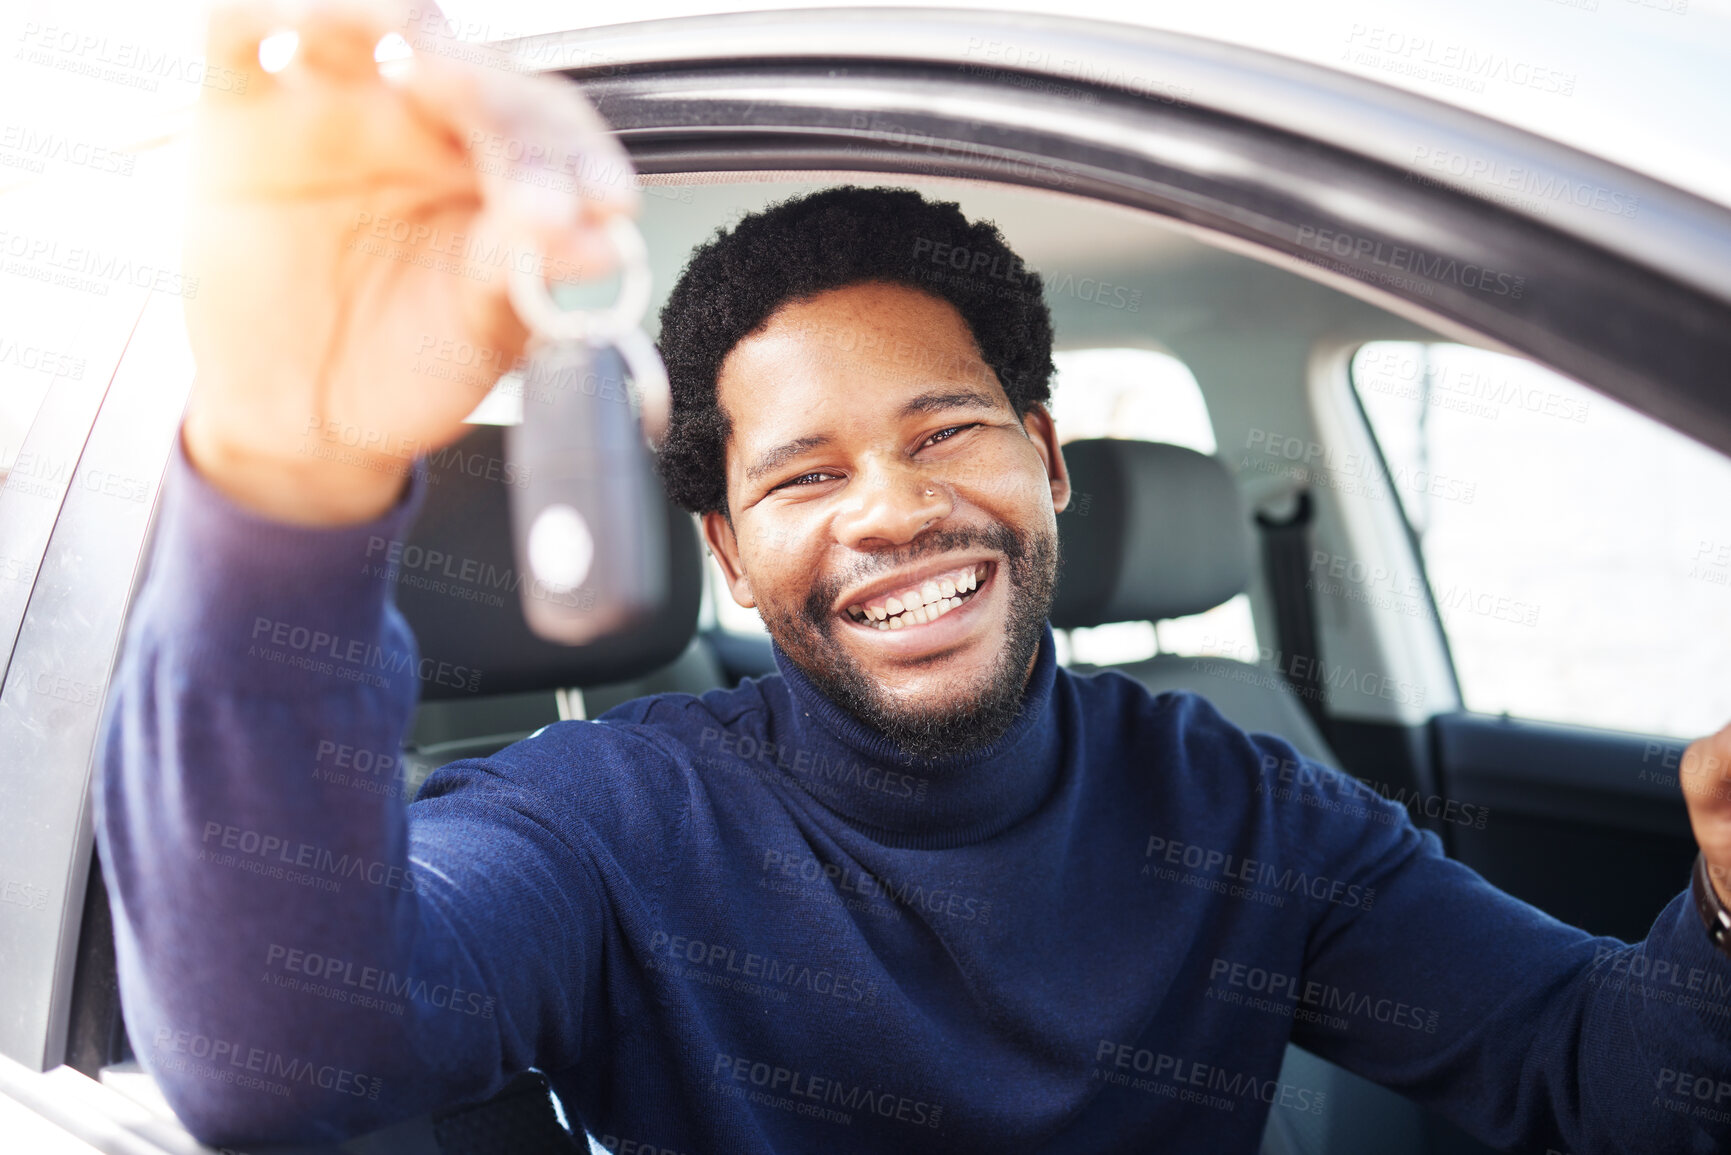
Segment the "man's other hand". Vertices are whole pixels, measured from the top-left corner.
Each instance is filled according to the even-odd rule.
[[[1707,861],[1709,876],[1722,903],[1731,906],[1731,724],[1718,732],[1691,743],[1685,751],[1680,764],[1679,781],[1686,801],[1695,838]]]

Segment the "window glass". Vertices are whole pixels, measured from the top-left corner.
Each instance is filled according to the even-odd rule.
[[[1438,616],[1448,638],[1466,706],[1471,710],[1690,738],[1717,729],[1731,713],[1731,687],[1716,640],[1731,636],[1731,461],[1665,426],[1524,359],[1453,344],[1386,342],[1366,345],[1353,357],[1352,378],[1421,549]]]
[[[110,286],[80,280],[76,288],[59,283],[74,279],[62,271],[69,245],[84,239],[46,204],[42,189],[27,187],[0,190],[0,218],[7,223],[0,235],[0,483],[12,471],[42,403],[57,380],[88,382],[93,389],[102,387],[88,359],[90,293]]]
[[[1062,441],[1107,437],[1159,441],[1183,446],[1207,454],[1214,454],[1218,448],[1204,397],[1192,373],[1180,360],[1165,353],[1139,348],[1096,348],[1055,352],[1052,412]]]
[[[1187,366],[1168,354],[1139,348],[1098,348],[1056,352],[1052,412],[1062,441],[1106,437],[1156,441],[1180,445],[1212,456],[1217,450],[1217,442],[1202,391]],[[1205,613],[1156,623],[1130,622],[1068,631],[1067,639],[1060,637],[1060,658],[1080,663],[1107,665],[1143,660],[1159,652],[1192,655],[1225,652],[1257,652],[1248,597],[1242,594]]]

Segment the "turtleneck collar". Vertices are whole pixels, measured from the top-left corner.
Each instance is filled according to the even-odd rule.
[[[782,771],[819,802],[851,824],[888,843],[911,847],[937,848],[978,842],[1008,828],[1037,808],[1054,786],[1061,764],[1061,740],[1053,702],[1057,665],[1051,628],[1044,628],[1018,716],[997,740],[968,754],[934,759],[917,758],[902,751],[881,732],[869,728],[821,693],[777,645],[773,651],[787,696],[770,695]]]

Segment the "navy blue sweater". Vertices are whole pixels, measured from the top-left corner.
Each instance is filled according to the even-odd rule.
[[[439,768],[408,807],[378,784],[411,718],[418,680],[474,676],[420,660],[376,566],[379,539],[403,534],[415,497],[368,526],[309,530],[256,519],[219,496],[177,455],[150,574],[135,608],[103,745],[97,829],[113,908],[126,1019],[137,1050],[193,1133],[213,1142],[332,1138],[491,1093],[527,1066],[545,1069],[570,1113],[615,1149],[684,1152],[1253,1152],[1270,1112],[1327,1113],[1327,1091],[1279,1076],[1288,1040],[1429,1103],[1495,1144],[1572,1151],[1706,1152],[1731,1148],[1731,973],[1680,894],[1639,945],[1585,935],[1500,892],[1452,861],[1394,805],[1266,735],[1245,735],[1194,694],[1153,695],[1120,674],[1079,676],[1059,667],[1047,632],[1017,722],[989,750],[945,761],[911,761],[824,699],[791,665],[727,691],[643,698],[592,722],[559,722],[493,756]]]

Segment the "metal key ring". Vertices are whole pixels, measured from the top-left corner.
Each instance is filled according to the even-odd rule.
[[[669,420],[671,403],[670,385],[664,364],[656,348],[641,328],[634,326],[617,334],[613,343],[628,368],[637,399],[639,418],[647,441],[652,448],[659,449]]]
[[[642,235],[630,219],[619,214],[609,218],[605,231],[619,258],[623,281],[615,303],[602,310],[564,309],[556,304],[540,271],[542,262],[538,251],[534,271],[525,271],[513,262],[508,282],[508,296],[521,321],[536,335],[547,340],[581,340],[596,344],[615,344],[623,333],[636,328],[648,309],[651,289],[647,250]]]

